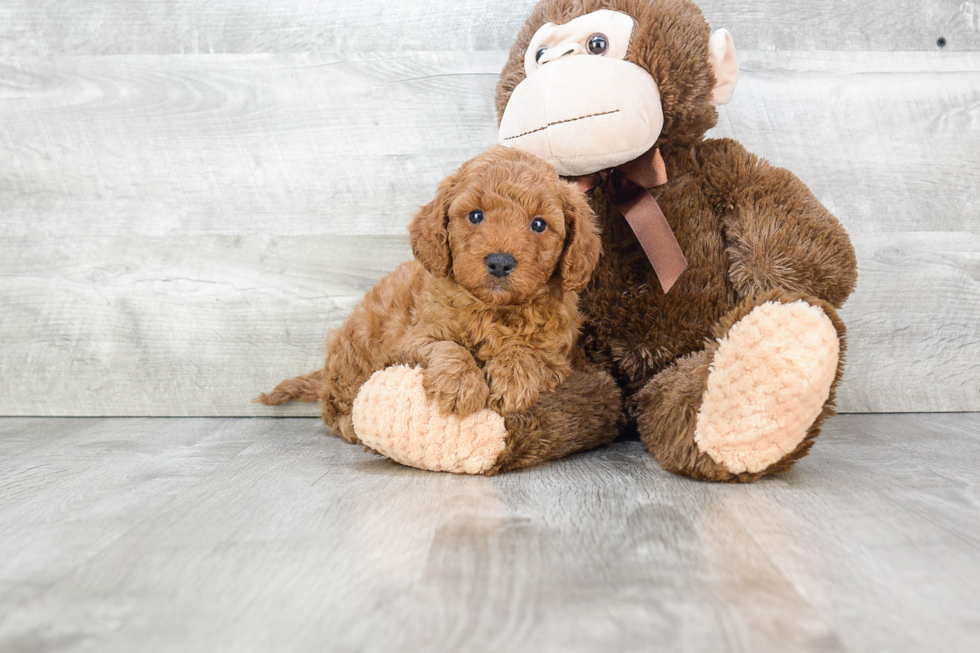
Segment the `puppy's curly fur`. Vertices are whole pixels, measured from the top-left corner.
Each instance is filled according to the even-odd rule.
[[[405,262],[370,291],[348,320],[328,337],[325,369],[280,383],[274,391],[255,400],[273,406],[293,400],[321,401],[324,421],[348,442],[358,443],[350,414],[359,389],[374,372],[396,364],[422,365],[426,392],[444,411],[464,416],[488,406],[504,415],[521,413],[536,403],[539,393],[554,391],[571,372],[571,360],[580,325],[576,294],[587,284],[598,261],[601,247],[593,213],[582,191],[559,179],[553,167],[532,155],[495,145],[454,172],[439,185],[435,199],[417,213],[409,229],[415,261]],[[493,253],[513,256],[513,270],[504,276],[491,274],[488,258]]]

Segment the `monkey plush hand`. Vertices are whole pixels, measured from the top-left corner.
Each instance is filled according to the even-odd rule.
[[[668,470],[705,480],[748,481],[787,469],[810,450],[824,420],[834,412],[834,395],[843,371],[844,327],[836,312],[852,291],[857,279],[855,254],[841,225],[794,175],[752,155],[734,140],[705,140],[705,134],[717,121],[716,106],[731,100],[739,73],[733,38],[723,29],[712,34],[699,9],[687,0],[542,0],[534,9],[513,46],[496,93],[501,143],[537,154],[588,189],[603,232],[603,255],[581,302],[584,320],[579,371],[525,412],[506,416],[492,472],[535,464],[610,442],[632,424],[653,456]],[[429,447],[458,446],[421,425],[414,437]],[[395,392],[386,408],[404,415],[416,406],[400,406]],[[625,402],[624,412],[611,389],[618,386]],[[372,402],[389,395],[372,390]]]

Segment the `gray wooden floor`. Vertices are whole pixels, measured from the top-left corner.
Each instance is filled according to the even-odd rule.
[[[665,473],[632,441],[541,468],[489,479],[431,474],[393,465],[329,436],[313,419],[0,419],[0,647],[2,651],[520,651],[653,650],[702,651],[980,651],[980,415],[843,416],[832,421],[809,459],[788,475],[748,487],[694,483]]]

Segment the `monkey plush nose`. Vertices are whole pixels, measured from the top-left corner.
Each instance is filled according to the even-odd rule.
[[[511,254],[503,253],[493,253],[486,257],[485,262],[490,274],[496,277],[501,278],[508,276],[516,265],[516,261]]]

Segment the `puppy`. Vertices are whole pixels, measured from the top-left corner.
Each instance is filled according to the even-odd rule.
[[[593,214],[582,191],[560,179],[553,167],[535,156],[496,145],[465,164],[440,183],[434,200],[418,212],[408,230],[416,261],[405,262],[370,291],[348,320],[328,337],[326,365],[322,371],[282,382],[274,391],[255,400],[272,406],[294,400],[322,401],[324,421],[346,440],[358,444],[350,414],[359,389],[375,372],[396,364],[421,365],[426,393],[443,411],[464,417],[487,406],[504,415],[529,409],[541,392],[554,390],[571,371],[571,352],[580,327],[576,294],[587,285],[601,250]]]

